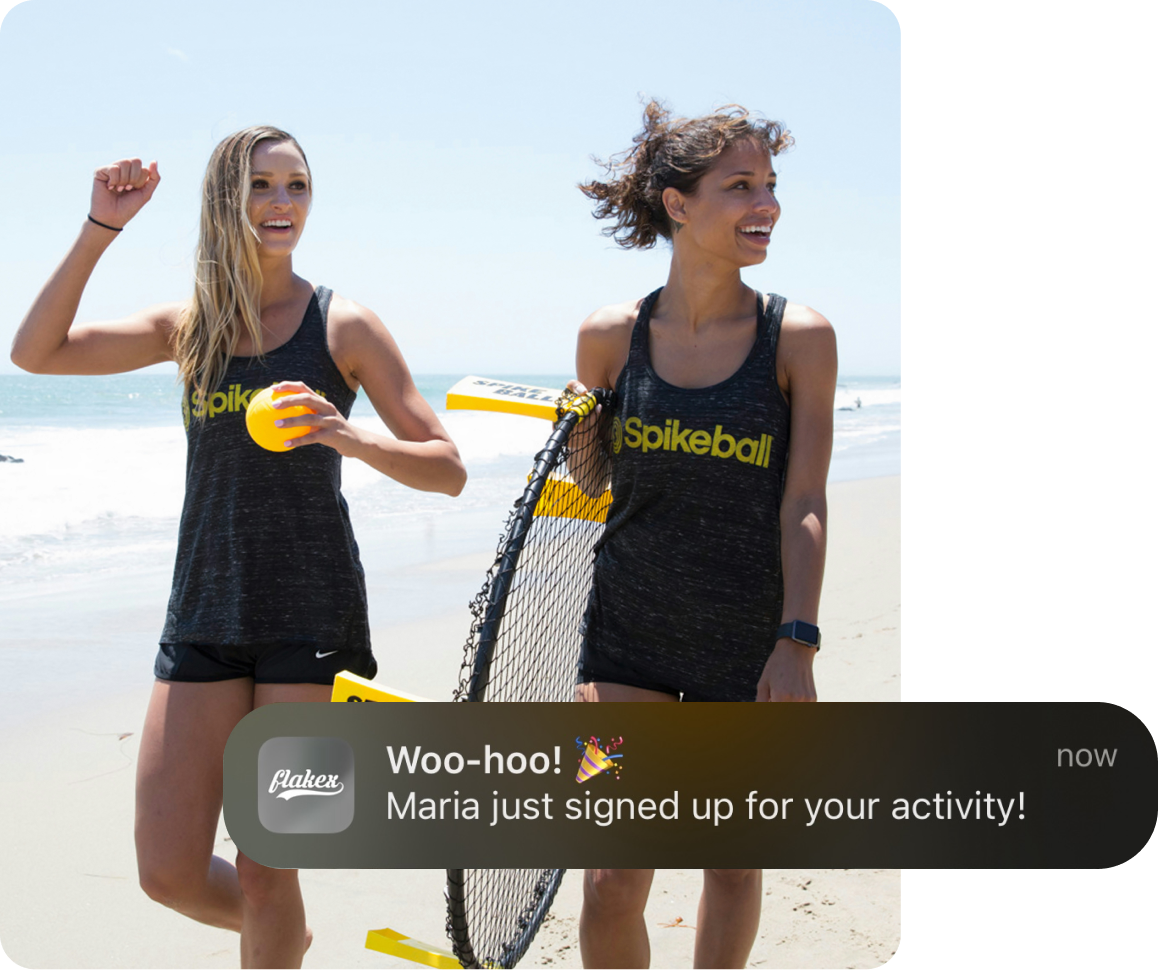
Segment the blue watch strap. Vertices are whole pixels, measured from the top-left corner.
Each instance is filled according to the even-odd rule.
[[[799,620],[795,620],[783,624],[777,629],[776,639],[789,638],[795,641],[818,650],[821,643],[821,635],[818,626]]]

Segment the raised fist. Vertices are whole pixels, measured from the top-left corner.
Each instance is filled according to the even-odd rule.
[[[139,158],[121,160],[97,169],[94,174],[90,213],[93,219],[115,228],[121,228],[130,221],[151,198],[160,180],[157,162],[153,161],[145,168]]]

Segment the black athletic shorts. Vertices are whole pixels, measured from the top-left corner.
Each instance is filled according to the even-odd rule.
[[[377,663],[370,651],[326,650],[307,645],[277,643],[252,646],[226,646],[161,642],[153,673],[160,680],[190,682],[211,682],[239,678],[251,678],[257,683],[277,683],[332,684],[337,673],[347,671],[372,680],[377,672]]]
[[[714,686],[707,683],[684,689],[671,683],[666,683],[625,666],[593,649],[585,642],[582,650],[578,669],[577,684],[597,682],[615,684],[662,692],[673,695],[685,702],[756,701],[756,684],[752,685],[750,693],[740,697],[724,685]]]

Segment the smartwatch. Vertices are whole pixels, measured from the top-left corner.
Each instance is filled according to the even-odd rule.
[[[776,639],[788,638],[809,647],[819,650],[821,643],[821,635],[818,626],[799,620],[783,623],[777,630]]]

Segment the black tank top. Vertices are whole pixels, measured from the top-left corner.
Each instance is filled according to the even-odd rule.
[[[747,359],[730,378],[706,388],[680,388],[661,380],[650,364],[649,321],[659,290],[643,301],[632,335],[628,360],[616,384],[617,400],[611,431],[612,503],[597,554],[593,592],[587,619],[588,645],[624,666],[687,691],[710,682],[724,695],[752,697],[774,643],[783,603],[779,516],[788,449],[789,407],[777,384],[776,352],[785,300],[773,294],[757,304],[757,337]]]
[[[282,380],[301,381],[322,395],[348,417],[355,397],[329,353],[325,328],[332,291],[318,287],[296,332],[285,344],[259,357],[233,357],[217,390],[204,401],[186,391],[182,404],[187,436],[186,487],[172,591],[161,641],[220,645],[299,644],[327,649],[370,650],[364,577],[341,486],[341,454],[319,443],[280,453],[265,451],[249,437],[245,423],[246,408],[252,393]]]

